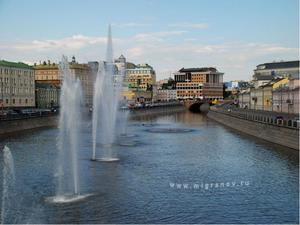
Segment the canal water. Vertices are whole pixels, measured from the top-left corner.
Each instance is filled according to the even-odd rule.
[[[9,215],[8,223],[299,223],[299,198],[298,171],[299,167],[298,152],[262,141],[233,131],[201,115],[185,112],[172,114],[131,119],[128,124],[127,137],[118,138],[120,145],[113,146],[121,161],[112,163],[94,162],[90,160],[92,152],[91,122],[86,122],[81,132],[81,138],[79,162],[80,176],[80,189],[83,194],[92,193],[93,195],[83,201],[65,204],[52,204],[46,201],[46,198],[55,194],[55,177],[56,159],[58,151],[56,144],[58,129],[54,128],[36,130],[1,139],[0,146],[7,145],[11,150],[14,159],[15,171],[15,186],[11,191],[13,196],[6,209]],[[0,154],[0,165],[1,171],[3,166],[3,154]]]

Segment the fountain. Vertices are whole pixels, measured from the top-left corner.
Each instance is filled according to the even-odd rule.
[[[106,62],[100,63],[98,71],[94,88],[93,109],[92,128],[93,143],[92,160],[95,161],[100,161],[109,162],[118,161],[119,159],[114,156],[113,149],[113,145],[115,140],[116,132],[116,127],[117,121],[120,96],[120,92],[122,85],[124,75],[121,73],[120,75],[116,75],[115,66],[113,62],[113,54],[112,43],[111,28],[109,25],[108,32],[107,50],[106,57]],[[96,157],[96,149],[98,142],[102,148],[103,157],[99,158]]]
[[[79,79],[76,79],[74,74],[71,73],[67,57],[63,56],[59,66],[60,75],[63,81],[62,86],[60,100],[61,107],[60,110],[59,129],[58,146],[59,151],[58,155],[57,166],[58,170],[56,174],[58,181],[56,193],[56,196],[47,198],[47,201],[55,203],[66,203],[81,200],[87,196],[80,193],[79,177],[78,172],[78,157],[77,159],[79,142],[79,133],[81,122],[81,114],[82,92],[81,85]],[[70,161],[70,163],[66,163],[66,161]]]
[[[16,205],[12,204],[15,202],[13,200],[15,199],[13,195],[14,195],[15,178],[14,165],[13,158],[9,148],[6,145],[3,150],[3,157],[4,161],[3,170],[3,183],[2,196],[1,217],[1,224],[9,223],[13,223],[12,222],[7,220],[12,219],[10,215],[9,216],[10,210],[11,209],[16,209]]]

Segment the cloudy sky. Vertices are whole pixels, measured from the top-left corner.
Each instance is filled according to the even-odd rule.
[[[70,57],[75,55],[79,62],[104,60],[107,30],[108,24],[112,24],[114,51],[115,58],[122,54],[130,61],[136,63],[150,63],[156,71],[158,79],[169,77],[171,73],[183,67],[194,67],[215,66],[220,71],[225,73],[225,80],[250,79],[256,65],[262,63],[283,60],[297,60],[299,53],[299,5],[298,0],[125,0],[9,0],[0,0],[0,59],[32,63],[47,60],[58,62],[63,53]]]

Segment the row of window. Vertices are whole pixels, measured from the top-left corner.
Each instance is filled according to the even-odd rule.
[[[150,79],[142,79],[138,81],[135,79],[128,79],[127,82],[131,82],[136,83],[140,82],[141,83],[152,83],[152,80]]]
[[[56,80],[59,78],[56,76],[50,76],[44,75],[46,76],[37,76],[37,80]]]
[[[0,77],[0,83],[9,83],[9,82],[14,84],[15,86],[17,83],[21,83],[22,85],[21,81],[22,83],[22,79],[19,79],[6,77],[2,78],[4,77]],[[31,83],[29,84],[33,84],[34,82],[34,80],[32,79],[23,79],[24,84]]]
[[[177,91],[177,96],[178,94],[191,93],[202,93],[202,91],[200,90],[195,90],[191,91],[185,90],[187,91]]]
[[[15,69],[0,68],[0,74],[4,74],[19,75],[29,75],[33,76],[34,75],[34,71],[23,70]]]
[[[176,88],[177,90],[184,89],[184,90],[189,89],[202,89],[202,86],[197,86],[199,87],[195,86],[193,87],[185,86],[181,86],[183,87],[178,87]]]
[[[32,88],[24,88],[8,87],[3,87],[3,89],[0,85],[0,93],[5,94],[32,94],[34,93],[34,89]]]
[[[30,103],[29,102],[29,101],[27,98],[23,101],[22,99],[18,99],[18,103],[21,104],[25,103],[26,104]],[[11,99],[11,102],[12,104],[16,104],[17,100],[15,99]],[[10,100],[10,99],[5,99],[5,103],[8,104],[9,104]],[[0,103],[4,102],[3,101],[3,99],[0,99]],[[31,102],[33,102],[33,99],[30,99]]]
[[[58,74],[58,70],[55,70],[51,71],[36,71],[36,75],[52,74]]]
[[[152,74],[154,73],[150,71],[152,70],[127,70],[127,74]]]

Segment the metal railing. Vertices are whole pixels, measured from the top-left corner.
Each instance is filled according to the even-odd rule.
[[[41,112],[24,113],[16,113],[10,114],[12,113],[4,114],[0,114],[0,121],[8,121],[24,119],[34,118],[43,117],[48,117],[58,115],[58,112],[44,111],[39,111]]]
[[[273,112],[265,111],[261,110],[247,109],[243,109],[230,105],[231,106],[213,107],[210,109],[213,111],[218,112],[234,117],[238,118],[257,122],[276,126],[285,127],[293,129],[299,129],[300,125],[299,116],[298,114],[292,114]]]

